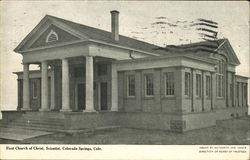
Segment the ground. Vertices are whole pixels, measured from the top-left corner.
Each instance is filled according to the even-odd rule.
[[[3,144],[23,143],[30,144],[145,144],[180,145],[230,145],[238,145],[236,144],[245,145],[250,145],[250,126],[245,126],[239,129],[239,126],[242,124],[240,120],[235,120],[233,125],[227,122],[222,125],[219,125],[212,127],[202,129],[194,130],[182,133],[176,133],[168,131],[154,130],[148,130],[125,128],[120,128],[82,133],[69,134],[63,133],[57,133],[50,135],[42,136],[24,140],[22,141],[15,141],[0,139],[0,143]]]

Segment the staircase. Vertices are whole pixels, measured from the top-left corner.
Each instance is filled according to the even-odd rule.
[[[64,127],[64,123],[65,119],[64,118],[64,114],[59,112],[26,112],[26,113],[21,116],[21,117],[11,121],[12,122],[4,122],[4,121],[0,123],[0,127],[3,128],[21,129],[36,130],[44,131],[57,132],[63,132],[65,128]]]

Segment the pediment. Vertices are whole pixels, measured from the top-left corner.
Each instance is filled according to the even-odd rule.
[[[50,47],[67,44],[70,43],[78,42],[81,40],[86,40],[89,38],[76,30],[76,29],[72,28],[66,24],[56,20],[56,19],[50,16],[45,16],[39,23],[22,41],[14,50],[16,52],[20,52],[18,53],[24,52],[28,50],[37,48],[41,49],[45,47]]]
[[[35,41],[29,48],[36,48],[40,47],[53,45],[60,44],[67,42],[71,42],[75,41],[80,40],[79,38],[67,32],[52,24],[47,30],[43,32],[43,34],[39,37]]]
[[[225,41],[219,51],[221,51],[218,53],[222,54],[227,57],[227,61],[231,64],[235,65],[239,65],[240,63],[239,59],[238,59],[236,54],[235,53],[231,45],[227,39],[225,39]]]

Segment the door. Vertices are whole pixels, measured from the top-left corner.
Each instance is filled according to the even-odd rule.
[[[40,110],[38,109],[41,108],[41,83],[40,79],[31,79],[30,82],[30,105],[32,110],[36,111]],[[50,86],[47,87],[50,88]],[[48,93],[50,93],[49,90]],[[48,95],[49,97],[51,96],[49,95]]]
[[[107,101],[107,82],[102,82],[100,88],[101,92],[100,90],[100,104],[101,110],[108,110]]]
[[[85,108],[85,83],[79,83],[77,86],[77,104],[78,110],[84,110]]]

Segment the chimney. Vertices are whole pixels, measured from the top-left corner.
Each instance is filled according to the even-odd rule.
[[[111,34],[113,39],[117,41],[119,41],[119,12],[116,10],[114,10],[110,12],[111,14]]]

